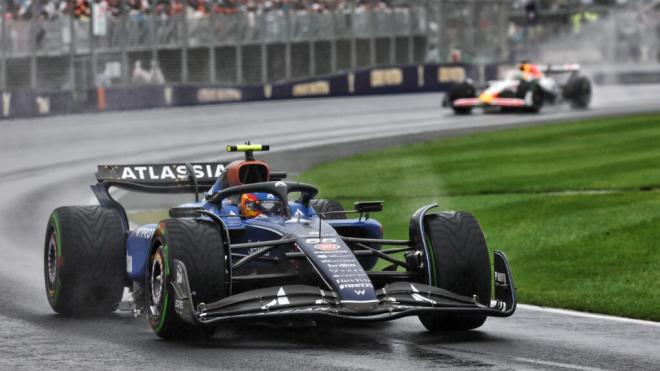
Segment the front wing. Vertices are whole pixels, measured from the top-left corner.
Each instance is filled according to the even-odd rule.
[[[457,99],[451,104],[455,107],[465,108],[472,107],[493,107],[516,108],[523,108],[529,106],[524,99],[518,98],[494,98],[488,102],[486,102],[478,98],[460,98],[462,99]]]
[[[333,291],[306,285],[290,285],[270,287],[248,291],[233,295],[212,303],[193,303],[186,268],[182,262],[175,259],[173,263],[176,276],[172,283],[175,295],[174,306],[176,312],[183,320],[192,324],[206,324],[238,320],[255,320],[271,318],[316,318],[331,317],[354,320],[371,321],[384,321],[427,312],[448,312],[466,315],[483,315],[501,317],[507,317],[513,314],[516,308],[516,293],[507,259],[503,253],[496,251],[494,255],[494,270],[495,300],[488,306],[480,304],[478,298],[458,295],[447,290],[416,282],[395,282],[386,285],[376,292],[377,300],[357,306],[353,303],[341,302]]]

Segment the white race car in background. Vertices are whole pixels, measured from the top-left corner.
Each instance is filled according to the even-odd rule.
[[[456,114],[468,114],[476,107],[481,107],[486,110],[534,112],[539,112],[544,104],[554,104],[569,103],[573,108],[580,109],[587,108],[590,104],[592,92],[591,83],[587,77],[580,75],[580,66],[576,64],[562,65],[536,65],[531,63],[523,62],[515,69],[508,72],[504,80],[492,81],[482,90],[478,89],[472,80],[468,79],[451,87],[445,98],[445,104],[451,107]]]

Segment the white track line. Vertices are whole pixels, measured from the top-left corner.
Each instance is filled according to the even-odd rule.
[[[526,358],[518,357],[514,357],[513,360],[518,362],[536,364],[536,365],[549,366],[555,368],[562,368],[575,370],[590,371],[601,371],[605,369],[577,365],[573,364],[555,362],[538,360]]]
[[[524,304],[518,304],[518,307],[529,310],[549,313],[594,319],[603,320],[647,326],[660,327],[660,322],[641,320],[602,314],[596,314],[564,309],[553,308]]]

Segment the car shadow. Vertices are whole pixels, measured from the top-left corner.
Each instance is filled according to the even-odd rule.
[[[421,325],[413,329],[407,328],[402,331],[402,327],[390,322],[360,322],[332,320],[322,321],[291,321],[244,323],[221,325],[213,336],[209,338],[190,338],[176,342],[192,347],[232,349],[230,348],[262,348],[273,349],[278,348],[289,349],[293,348],[304,349],[335,349],[339,350],[362,349],[370,349],[376,351],[388,351],[394,338],[405,342],[420,345],[427,345],[499,341],[497,337],[479,330],[450,332],[436,334],[427,332]]]

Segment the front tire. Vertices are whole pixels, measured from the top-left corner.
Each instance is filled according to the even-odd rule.
[[[448,100],[451,107],[455,114],[459,115],[463,115],[470,114],[472,110],[472,107],[458,107],[454,105],[454,102],[459,99],[466,98],[473,98],[477,96],[476,89],[474,85],[467,81],[462,82],[454,84],[450,88],[448,95]]]
[[[193,335],[209,337],[214,332],[212,327],[195,326],[182,321],[178,316],[174,308],[175,297],[171,282],[176,279],[173,269],[173,259],[181,260],[186,267],[194,306],[219,300],[226,296],[226,283],[228,275],[226,270],[223,237],[220,228],[211,222],[191,219],[169,219],[160,223],[153,238],[151,251],[146,272],[145,290],[147,318],[150,326],[156,335],[167,340],[175,340]]]
[[[66,316],[78,316],[110,313],[115,310],[121,300],[126,280],[126,263],[125,238],[121,218],[116,210],[95,206],[80,206],[76,207],[61,207],[53,211],[49,219],[46,234],[44,252],[44,272],[47,298],[54,311]]]
[[[532,113],[539,113],[544,105],[544,93],[542,88],[538,83],[534,82],[521,81],[518,90],[518,94],[519,98],[524,99],[527,104],[525,111]]]
[[[444,212],[437,214],[429,214],[425,220],[431,252],[432,275],[430,285],[442,288],[460,295],[471,297],[476,294],[479,302],[484,305],[490,305],[491,293],[490,263],[485,238],[481,228],[475,217],[466,212]],[[474,315],[438,313],[426,313],[419,315],[420,322],[430,331],[465,331],[480,327],[486,320],[486,315]]]

